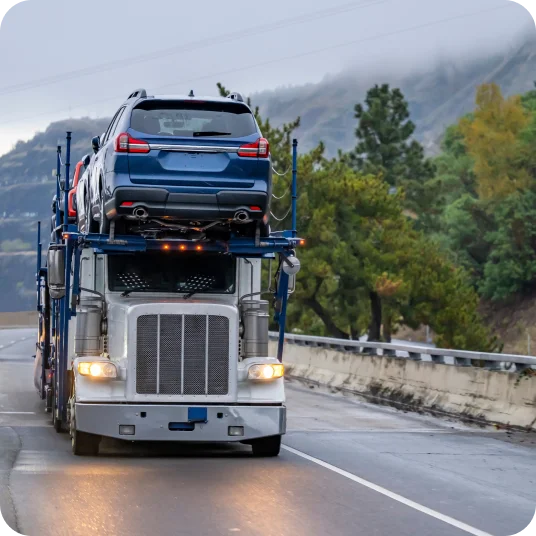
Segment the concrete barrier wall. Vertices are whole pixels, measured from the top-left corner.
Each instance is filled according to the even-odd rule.
[[[445,413],[483,422],[495,423],[536,430],[536,376],[532,375],[487,370],[473,367],[462,367],[387,357],[359,355],[320,348],[313,348],[285,343],[284,360],[288,376],[300,378],[336,389],[346,390],[360,394],[372,401],[417,410],[432,410],[439,413]],[[271,355],[275,355],[277,343],[270,342]]]
[[[33,327],[37,328],[38,322],[38,318],[37,311],[30,311],[28,312],[4,312],[0,313],[0,329],[6,328],[25,327]]]

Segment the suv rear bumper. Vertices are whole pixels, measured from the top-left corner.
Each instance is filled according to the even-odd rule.
[[[251,220],[261,220],[267,211],[268,197],[265,192],[254,191],[250,192],[236,191],[224,191],[214,194],[180,193],[172,193],[163,188],[139,188],[119,187],[114,190],[113,197],[105,203],[105,209],[108,219],[113,219],[123,216],[133,215],[136,208],[142,208],[147,211],[148,217],[169,218],[180,220],[190,219],[203,220],[232,219],[238,211],[246,210]],[[128,207],[121,206],[125,202],[134,202]],[[251,207],[259,207],[261,210],[252,210]]]

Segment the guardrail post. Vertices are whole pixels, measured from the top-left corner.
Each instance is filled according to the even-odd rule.
[[[514,363],[516,372],[522,372],[530,368],[530,365],[529,365],[522,363]]]
[[[494,361],[485,360],[484,363],[484,368],[488,370],[499,370],[501,369],[500,362]]]
[[[445,364],[445,361],[444,356],[436,355],[431,355],[431,358],[434,363],[439,364]]]
[[[454,361],[456,366],[467,367],[471,367],[472,365],[471,359],[468,358],[454,357]]]
[[[396,352],[395,350],[391,349],[384,349],[383,351],[383,355],[387,357],[397,357]]]

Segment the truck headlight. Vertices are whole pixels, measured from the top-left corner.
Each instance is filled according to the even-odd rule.
[[[249,367],[248,372],[248,379],[253,380],[258,380],[262,381],[275,379],[280,378],[284,376],[284,364],[256,364]]]
[[[81,375],[85,376],[89,376],[93,378],[101,378],[108,379],[117,378],[117,370],[116,366],[112,363],[108,362],[78,362],[78,371]]]

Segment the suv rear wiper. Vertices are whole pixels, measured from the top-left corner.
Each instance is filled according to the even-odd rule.
[[[232,134],[228,132],[210,131],[199,131],[197,132],[193,132],[193,136],[195,137],[204,136],[215,136],[226,135],[230,135]]]

